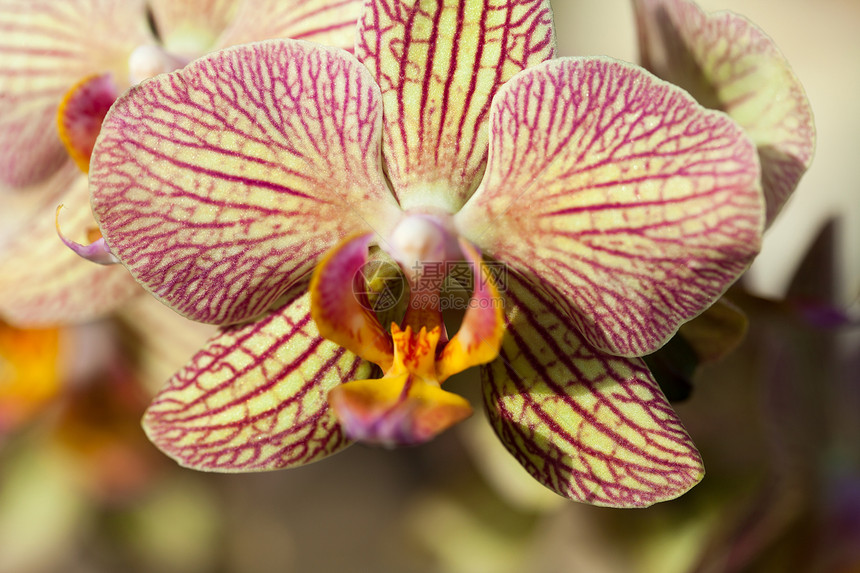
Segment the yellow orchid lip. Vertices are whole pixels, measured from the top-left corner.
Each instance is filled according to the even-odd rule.
[[[322,335],[381,367],[385,373],[381,378],[347,382],[329,391],[329,403],[349,438],[387,446],[417,444],[428,440],[447,428],[471,415],[472,409],[467,400],[440,388],[447,378],[472,366],[489,362],[497,356],[504,332],[504,323],[500,305],[498,291],[476,250],[461,240],[456,250],[472,269],[474,286],[471,303],[456,334],[449,341],[445,334],[440,305],[441,283],[436,269],[440,265],[447,267],[456,242],[443,223],[428,215],[408,215],[398,224],[384,245],[400,264],[409,283],[410,300],[401,327],[392,322],[390,336],[364,300],[356,294],[366,292],[356,281],[365,279],[360,269],[368,262],[368,246],[373,236],[369,234],[347,239],[334,247],[317,268],[311,282],[311,314]]]
[[[349,437],[363,442],[386,446],[407,445],[422,443],[471,415],[472,409],[467,399],[441,389],[436,374],[436,349],[442,329],[439,325],[429,330],[423,328],[415,334],[409,325],[403,330],[392,323],[392,336],[394,343],[394,359],[391,367],[382,378],[347,382],[331,390],[328,395],[329,404]]]

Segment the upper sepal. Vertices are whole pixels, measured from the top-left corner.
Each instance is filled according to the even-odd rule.
[[[405,210],[429,204],[453,212],[462,205],[478,184],[486,162],[487,144],[487,125],[491,99],[502,84],[521,70],[555,56],[555,42],[551,8],[548,0],[486,0],[482,2],[428,2],[416,0],[365,0],[357,38],[356,55],[369,69],[381,88],[384,108],[384,154],[394,193]]]

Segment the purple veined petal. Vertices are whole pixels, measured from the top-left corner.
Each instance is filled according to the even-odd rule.
[[[142,291],[131,275],[120,265],[102,266],[83,259],[66,247],[57,235],[54,220],[58,199],[67,205],[62,216],[63,230],[73,241],[82,240],[95,226],[88,203],[87,178],[70,165],[75,172],[74,178],[57,180],[56,184],[65,183],[69,186],[43,190],[45,201],[42,208],[34,212],[27,225],[3,246],[0,256],[0,317],[17,326],[36,327],[81,322],[105,316]]]
[[[147,27],[143,0],[114,1],[102,0],[1,0],[0,5],[0,185],[19,186],[31,184],[50,176],[68,157],[57,135],[57,109],[64,96],[73,85],[91,74],[113,72],[119,83],[127,82],[127,58],[137,45],[153,41]]]
[[[510,265],[551,292],[589,343],[614,355],[640,356],[657,350],[681,325],[712,304],[747,267],[759,249],[764,211],[755,149],[739,127],[723,113],[702,108],[686,92],[656,78],[639,67],[606,58],[557,59],[526,71],[504,85],[494,100],[488,168],[480,188],[455,219],[463,234],[490,256]]]
[[[642,61],[644,66],[657,75],[686,89],[705,106],[724,111],[742,126],[758,148],[762,172],[762,184],[767,204],[767,224],[771,223],[788,199],[812,161],[815,144],[815,131],[811,107],[801,83],[776,45],[760,28],[742,16],[727,11],[707,14],[694,2],[687,0],[634,0]]]
[[[235,47],[203,57],[182,70],[145,81],[119,99],[105,119],[91,164],[90,177],[93,209],[108,246],[146,288],[171,307],[190,318],[215,324],[228,324],[260,315],[292,284],[312,269],[323,253],[346,235],[373,230],[384,234],[400,213],[384,182],[380,162],[380,107],[378,90],[366,70],[346,52],[299,41],[271,41]]]
[[[144,418],[144,428],[150,440],[181,465],[199,470],[237,472],[279,469],[307,464],[339,451],[349,444],[327,403],[327,392],[341,382],[370,376],[372,367],[337,345],[320,337],[310,316],[307,284],[303,283],[286,294],[283,306],[260,321],[228,328],[216,337],[170,380],[151,405]]]
[[[242,3],[235,19],[216,43],[220,46],[227,46],[268,39],[285,38],[305,40],[350,51],[354,50],[356,34],[356,27],[363,0],[247,0]]]
[[[553,300],[513,273],[509,273],[506,292],[507,333],[498,359],[482,368],[484,393],[490,421],[505,446],[534,478],[560,495],[581,502],[610,507],[643,507],[680,496],[700,481],[704,473],[701,458],[685,429],[641,360],[610,356],[588,347]]]
[[[366,0],[359,26],[356,54],[371,71],[382,89],[384,112],[384,156],[396,196],[405,210],[432,205],[455,213],[476,187],[486,164],[488,119],[491,99],[499,86],[520,71],[554,56],[555,44],[549,0],[487,0],[483,2],[419,2],[415,0]]]
[[[161,43],[168,52],[191,58],[198,57],[212,49],[221,33],[228,27],[235,17],[244,0],[147,0],[152,13],[153,23]],[[261,15],[262,20],[266,17]],[[265,38],[255,38],[260,40]]]

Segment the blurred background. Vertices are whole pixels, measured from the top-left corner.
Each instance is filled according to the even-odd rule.
[[[26,398],[0,412],[0,573],[153,572],[201,573],[338,571],[487,573],[548,572],[860,572],[860,331],[857,311],[860,292],[860,108],[855,101],[860,85],[860,0],[701,0],[706,10],[732,9],[749,17],[776,40],[805,86],[815,114],[818,137],[816,159],[768,236],[761,257],[730,297],[750,318],[748,337],[731,356],[696,373],[690,398],[675,406],[703,456],[708,473],[702,483],[681,498],[643,510],[600,509],[565,501],[534,483],[497,442],[481,415],[424,446],[390,451],[358,446],[309,467],[265,474],[216,475],[181,469],[146,442],[138,422],[154,388],[140,381],[165,380],[212,332],[208,328],[184,322],[151,300],[140,300],[114,319],[56,331],[0,332],[0,347],[12,350],[0,362],[57,365],[34,368]],[[623,0],[558,0],[553,3],[561,55],[607,55],[635,62],[636,46],[631,6]],[[477,398],[477,380],[470,375],[455,381],[454,390]]]

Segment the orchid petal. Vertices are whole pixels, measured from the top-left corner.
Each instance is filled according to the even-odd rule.
[[[486,363],[496,358],[501,345],[505,327],[502,308],[502,300],[493,279],[475,249],[465,241],[460,240],[460,247],[463,254],[473,273],[472,282],[474,287],[470,302],[458,331],[447,343],[437,361],[436,369],[439,382],[443,382],[450,376],[474,366]]]
[[[364,280],[360,273],[368,260],[368,247],[374,234],[366,234],[343,242],[331,250],[317,267],[312,278],[309,290],[311,295],[311,313],[317,328],[322,336],[386,370],[390,368],[394,356],[390,336],[384,329],[366,300],[360,300],[359,293],[365,292],[366,285],[356,283]]]
[[[77,84],[67,93],[60,105],[58,113],[58,124],[59,136],[69,155],[84,173],[88,172],[90,159],[94,145],[106,113],[119,95],[119,90],[111,74],[89,76]]]
[[[380,107],[378,90],[366,70],[347,53],[299,41],[272,41],[229,48],[202,58],[176,73],[161,75],[132,89],[117,101],[104,121],[90,170],[93,210],[109,247],[148,290],[180,313],[199,321],[225,325],[260,315],[288,288],[313,268],[323,253],[347,235],[374,228],[382,234],[399,211],[383,180],[379,153]]]
[[[245,325],[229,327],[216,337],[170,380],[148,409],[143,422],[147,435],[157,446],[183,466],[207,471],[240,472],[279,469],[311,463],[338,451],[349,445],[328,405],[327,392],[345,380],[369,376],[372,367],[335,344],[319,337],[310,315],[310,302],[304,282],[285,295],[283,306],[262,320]]]
[[[93,74],[111,72],[119,83],[127,81],[127,58],[136,45],[153,40],[146,26],[144,1],[130,0],[120,2],[101,0],[38,0],[24,1],[2,0],[0,4],[0,182],[14,187],[34,183],[48,176],[64,162],[67,156],[57,135],[57,109],[66,92],[80,80]]]
[[[642,507],[679,496],[700,481],[704,472],[700,457],[682,425],[641,360],[608,356],[587,346],[552,299],[510,272],[505,295],[508,332],[498,359],[482,369],[485,398],[491,422],[504,445],[534,478],[560,495],[591,504],[616,507]]]
[[[148,0],[155,28],[161,43],[167,51],[189,57],[197,57],[211,50],[220,35],[228,26],[234,18],[244,0]],[[262,13],[259,18],[267,18]]]
[[[356,28],[363,0],[246,0],[241,6],[234,21],[219,39],[218,45],[227,46],[268,39],[285,38],[305,40],[328,46],[337,47],[352,52],[355,44]]]
[[[456,219],[461,232],[487,254],[543,283],[591,345],[616,355],[637,356],[655,351],[685,322],[703,311],[744,271],[759,249],[763,212],[755,150],[738,126],[722,113],[701,108],[688,94],[632,65],[606,58],[555,60],[526,71],[504,85],[494,100],[489,161],[484,181]]]
[[[384,112],[384,154],[395,193],[404,209],[433,205],[455,212],[475,189],[485,166],[487,147],[487,123],[491,99],[499,86],[521,70],[554,56],[554,41],[550,6],[548,0],[488,0],[480,3],[385,0],[367,0],[359,27],[356,54],[371,71],[382,89]]]
[[[705,106],[725,111],[742,126],[758,148],[762,172],[762,184],[767,204],[767,223],[771,223],[795,188],[812,160],[815,143],[815,131],[811,108],[801,83],[772,39],[746,18],[730,12],[707,14],[694,2],[687,0],[634,0],[643,65],[657,75],[686,89]]]
[[[73,238],[83,238],[96,227],[89,209],[87,179],[75,169],[75,178],[68,183],[68,188],[45,189],[45,204],[19,233],[3,247],[3,255],[0,259],[0,316],[15,325],[35,327],[90,320],[107,314],[141,291],[133,277],[120,265],[102,266],[84,260],[65,246],[58,237],[53,218],[57,202],[56,195],[61,194],[68,208],[64,211],[63,228]],[[63,183],[62,179],[51,182]]]

